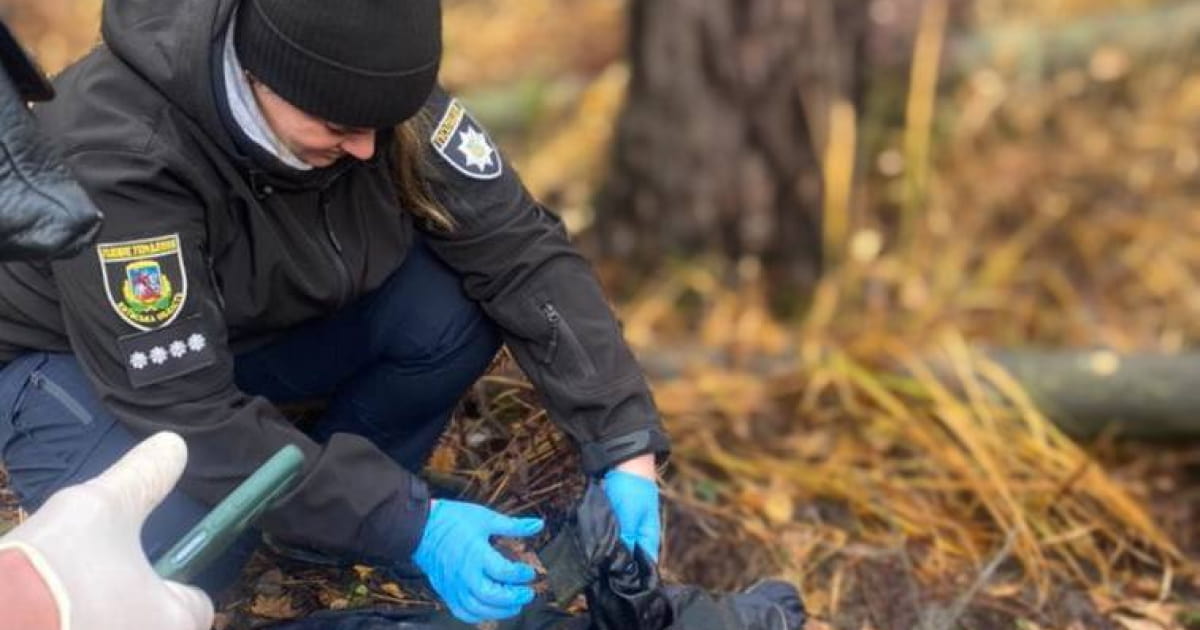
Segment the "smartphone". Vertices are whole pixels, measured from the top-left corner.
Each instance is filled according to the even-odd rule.
[[[155,571],[163,578],[186,583],[218,556],[259,516],[293,485],[303,467],[304,457],[302,451],[294,445],[287,445],[281,449],[215,507],[154,564]]]

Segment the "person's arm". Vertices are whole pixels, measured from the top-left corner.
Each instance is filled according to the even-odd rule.
[[[425,228],[433,250],[463,277],[466,290],[502,328],[505,341],[542,396],[551,418],[579,442],[586,471],[596,476],[629,459],[646,454],[666,455],[669,445],[648,386],[591,267],[572,244],[560,219],[532,198],[480,125],[461,109],[461,105],[439,88],[432,96],[426,110],[435,126],[426,133],[431,189],[437,201],[447,209],[457,225],[452,231]]]
[[[226,212],[223,199],[208,199],[190,184],[194,174],[170,156],[144,151],[105,150],[68,152],[67,161],[107,220],[96,244],[75,257],[52,265],[70,343],[102,402],[125,425],[141,436],[164,430],[177,431],[187,442],[192,456],[180,486],[189,495],[214,505],[281,447],[293,443],[305,453],[306,467],[300,483],[260,520],[260,526],[281,539],[340,554],[386,563],[407,560],[418,543],[429,507],[426,487],[364,438],[342,433],[319,445],[292,426],[270,401],[241,392],[234,383],[234,356],[229,346],[220,295],[209,266],[205,212]]]
[[[107,628],[154,628],[164,630],[205,630],[211,626],[214,612],[208,597],[201,590],[158,578],[141,548],[138,535],[148,514],[167,495],[184,469],[188,451],[178,435],[159,434],[140,444],[100,476],[81,485],[66,488],[53,495],[39,511],[0,540],[0,630],[101,630]]]
[[[541,395],[550,417],[579,443],[586,473],[605,477],[605,486],[621,524],[622,537],[632,548],[635,542],[655,559],[659,550],[659,523],[655,460],[666,455],[670,446],[649,388],[591,267],[571,243],[560,219],[532,198],[480,125],[454,100],[438,88],[426,108],[434,125],[426,136],[432,193],[457,223],[449,232],[425,226],[433,250],[463,277],[466,290],[501,327],[508,346]]]
[[[59,630],[63,616],[50,585],[38,570],[35,558],[39,554],[30,548],[0,539],[0,610],[5,612],[0,617],[0,630]]]

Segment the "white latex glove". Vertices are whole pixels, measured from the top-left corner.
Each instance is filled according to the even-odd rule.
[[[62,630],[207,630],[212,624],[214,610],[210,599],[198,589],[158,578],[142,549],[139,538],[142,525],[151,510],[161,502],[176,483],[185,466],[187,453],[184,441],[173,433],[159,433],[138,445],[105,472],[91,481],[56,492],[34,516],[0,540],[0,549],[15,547],[30,555],[57,602]]]

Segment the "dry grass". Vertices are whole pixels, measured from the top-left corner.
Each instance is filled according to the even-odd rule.
[[[1200,70],[1191,47],[1150,60],[1102,46],[1084,64],[1028,76],[999,64],[971,71],[955,86],[936,91],[934,52],[923,53],[906,100],[913,105],[907,127],[862,133],[878,123],[839,104],[825,177],[832,189],[827,249],[839,253],[803,321],[777,321],[768,314],[769,291],[754,260],[741,262],[732,285],[725,270],[692,263],[645,280],[639,296],[620,307],[628,336],[644,359],[675,446],[669,478],[665,569],[676,578],[726,590],[778,572],[802,584],[820,623],[847,629],[975,628],[1194,628],[1200,456],[1193,449],[1074,443],[1047,422],[1022,391],[980,352],[987,346],[1105,347],[1171,352],[1194,346],[1200,335],[1200,184]],[[550,427],[527,387],[512,371],[500,371],[479,387],[432,464],[469,494],[507,510],[561,516],[580,483],[566,446]],[[618,102],[624,70],[613,64],[541,146],[559,148],[518,156],[538,193],[583,203],[578,164],[602,164],[607,119]],[[289,612],[405,599],[368,571],[296,577],[281,590],[260,564],[229,610]],[[1057,2],[979,2],[982,20],[1069,18],[1098,8],[1132,3],[1061,0]],[[511,79],[513,54],[488,49],[479,63],[447,67],[472,80]],[[452,2],[449,23],[493,24],[497,2]],[[619,49],[608,41],[582,51],[588,71],[601,67]],[[530,38],[478,27],[498,47],[528,47]],[[941,30],[936,13],[924,22],[922,51],[936,51]],[[614,7],[593,2],[584,23],[611,26]],[[453,33],[447,40],[464,52],[485,41]],[[546,2],[529,2],[531,14],[552,10]]]
[[[1033,86],[983,68],[939,101],[940,123],[922,132],[942,138],[924,183],[902,166],[924,158],[924,146],[910,127],[877,154],[879,167],[859,189],[845,242],[830,244],[846,254],[820,285],[804,322],[782,325],[766,316],[766,292],[751,261],[742,265],[741,282],[732,287],[718,280],[724,274],[690,269],[655,283],[626,310],[627,332],[644,352],[650,369],[670,376],[656,390],[676,443],[671,498],[692,539],[672,539],[667,564],[684,577],[726,587],[742,584],[764,570],[780,570],[802,582],[813,606],[838,627],[928,627],[957,595],[977,593],[976,608],[993,607],[1036,627],[1181,627],[1193,600],[1195,547],[1182,551],[1177,541],[1195,539],[1186,530],[1166,529],[1151,509],[1146,484],[1112,476],[1097,453],[1068,439],[1043,417],[1018,386],[980,351],[988,346],[1106,347],[1171,352],[1196,344],[1200,309],[1200,214],[1195,203],[1200,123],[1200,71],[1183,51],[1178,58],[1123,62],[1114,77],[1102,62],[1062,71]],[[1195,493],[1178,484],[1180,471],[1160,470],[1185,497],[1179,511],[1196,513]],[[720,552],[746,555],[746,572],[712,560]],[[897,578],[884,587],[863,576],[862,567]],[[897,615],[897,600],[915,611]]]

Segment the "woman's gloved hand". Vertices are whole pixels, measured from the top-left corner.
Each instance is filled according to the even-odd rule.
[[[412,559],[429,579],[433,588],[447,605],[454,616],[465,623],[476,623],[513,617],[535,598],[530,583],[537,577],[534,569],[526,564],[509,561],[492,546],[490,536],[527,537],[541,532],[543,521],[537,518],[512,518],[476,504],[436,499],[432,505],[425,529]]]
[[[661,533],[661,525],[659,511],[659,492],[655,478],[656,474],[653,465],[653,455],[647,455],[624,463],[605,474],[603,484],[604,489],[619,523],[621,539],[630,550],[639,547],[654,561],[658,561]]]
[[[44,627],[96,630],[112,628],[152,628],[164,630],[201,630],[211,627],[214,610],[208,597],[199,589],[160,579],[145,556],[139,538],[143,522],[174,486],[184,468],[187,456],[186,446],[178,434],[160,433],[142,442],[101,475],[81,485],[69,487],[54,494],[37,513],[0,540],[0,549],[23,554],[49,591],[57,611],[49,611],[58,623]],[[0,628],[7,627],[0,618]]]

